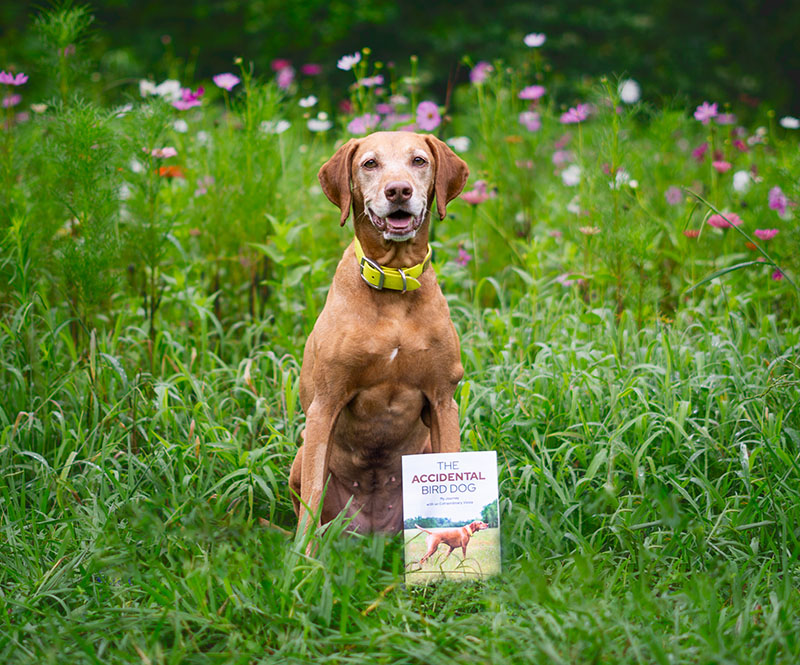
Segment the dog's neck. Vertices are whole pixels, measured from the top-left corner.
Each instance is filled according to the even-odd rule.
[[[428,248],[430,217],[429,209],[423,221],[414,237],[408,240],[400,241],[387,240],[370,222],[364,210],[355,211],[355,234],[362,246],[365,256],[382,266],[392,268],[404,268],[422,263],[425,259]]]

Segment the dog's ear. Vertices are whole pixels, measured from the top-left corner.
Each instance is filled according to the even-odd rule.
[[[442,141],[431,135],[426,135],[425,139],[434,156],[436,165],[435,184],[435,191],[437,210],[440,219],[444,219],[446,215],[446,205],[461,193],[469,176],[469,170],[467,164],[460,158]]]
[[[323,192],[332,203],[341,209],[340,226],[344,225],[350,213],[352,198],[351,189],[352,159],[359,143],[359,139],[350,139],[336,151],[332,157],[319,170],[318,176]]]

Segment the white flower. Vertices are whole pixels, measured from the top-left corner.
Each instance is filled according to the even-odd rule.
[[[291,124],[289,121],[285,120],[269,121],[265,120],[261,122],[260,127],[261,131],[270,134],[281,134],[290,128]]]
[[[407,97],[401,94],[394,94],[389,99],[390,103],[395,106],[401,106],[407,104],[409,101]]]
[[[115,109],[115,118],[122,118],[128,113],[133,110],[133,104],[128,103]]]
[[[628,186],[633,189],[637,189],[639,185],[638,180],[634,179],[630,179],[629,183],[628,181]]]
[[[142,79],[139,83],[139,89],[141,97],[145,97],[156,94],[156,85],[152,82],[146,79]]]
[[[137,159],[133,158],[129,165],[130,168],[133,173],[140,173],[144,171],[144,166]]]
[[[186,133],[188,130],[188,124],[184,119],[178,118],[173,123],[173,129],[180,133]]]
[[[530,33],[524,37],[524,41],[525,45],[531,48],[536,48],[541,46],[545,43],[546,39],[545,34],[541,33]]]
[[[155,93],[170,103],[177,101],[182,99],[182,91],[180,81],[169,79],[156,86]]]
[[[446,142],[455,152],[462,153],[468,151],[471,145],[471,141],[469,137],[463,136],[450,137]]]
[[[581,210],[579,203],[579,198],[576,194],[569,202],[566,207],[567,211],[573,214],[579,214]]]
[[[800,119],[790,116],[786,116],[779,119],[779,124],[783,127],[787,129],[800,129]]]
[[[337,62],[337,66],[340,70],[347,71],[353,69],[353,67],[361,61],[361,52],[356,52],[355,54],[342,56]]]
[[[578,185],[581,179],[581,167],[575,164],[572,164],[562,171],[561,176],[563,183],[568,186],[574,186]]]
[[[318,117],[316,118],[312,118],[307,121],[307,126],[310,131],[315,132],[321,132],[329,130],[333,125],[332,121],[325,119],[321,119]]]
[[[752,179],[749,172],[745,170],[739,170],[733,174],[733,188],[736,192],[744,194],[750,189]]]
[[[316,96],[312,95],[308,95],[310,96],[303,98],[299,100],[299,105],[304,108],[308,108],[312,107],[316,105],[318,100]]]
[[[210,136],[205,130],[201,130],[196,133],[195,138],[199,144],[204,145],[208,143]]]
[[[151,151],[151,155],[157,158],[168,158],[176,156],[178,153],[175,147],[167,146],[162,148],[156,148]]]
[[[618,93],[622,102],[629,104],[633,104],[639,101],[641,94],[641,88],[637,81],[631,79],[627,79],[619,82]]]
[[[120,200],[129,200],[132,196],[132,191],[130,186],[126,183],[122,183],[119,188],[118,195]]]
[[[629,184],[630,176],[628,172],[624,169],[621,168],[617,170],[615,178],[613,181],[609,182],[609,186],[612,190],[619,189],[624,185]]]

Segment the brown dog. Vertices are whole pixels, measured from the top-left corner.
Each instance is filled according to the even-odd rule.
[[[405,132],[380,132],[345,143],[320,170],[319,179],[324,193],[341,211],[342,226],[353,209],[356,240],[347,247],[338,266],[325,305],[306,343],[300,379],[300,400],[306,416],[304,439],[289,473],[296,512],[301,520],[307,508],[317,512],[327,482],[320,522],[328,522],[347,506],[354,530],[399,532],[402,528],[401,455],[428,452],[459,452],[460,446],[458,411],[452,395],[463,374],[458,338],[430,261],[428,241],[431,207],[435,196],[439,217],[444,218],[446,205],[461,192],[468,176],[467,165],[436,137]]]
[[[419,564],[422,565],[436,552],[440,544],[445,543],[450,549],[445,557],[445,561],[457,547],[461,547],[464,559],[466,555],[467,546],[472,536],[475,532],[489,528],[487,523],[480,521],[475,521],[470,524],[465,526],[455,528],[432,531],[415,524],[416,528],[429,534],[426,539],[426,543],[427,553],[420,559]]]

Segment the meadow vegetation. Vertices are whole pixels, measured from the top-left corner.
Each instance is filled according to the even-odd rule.
[[[274,62],[273,71],[257,71],[244,59],[210,81],[135,81],[113,105],[93,95],[81,49],[92,16],[70,5],[37,19],[49,94],[32,98],[26,66],[0,63],[4,121],[0,152],[0,658],[7,663],[453,662],[454,654],[470,662],[793,663],[800,658],[800,336],[799,121],[780,109],[759,109],[756,123],[744,127],[724,100],[696,100],[691,108],[657,108],[640,101],[639,84],[625,77],[553,83],[545,35],[531,33],[519,46],[519,65],[470,61],[471,81],[438,100],[424,86],[424,57],[390,67],[372,60],[368,48],[338,60],[350,77],[345,101],[317,83],[315,63]],[[297,535],[286,479],[304,421],[297,394],[303,344],[322,306],[337,261],[351,237],[315,181],[318,168],[344,139],[384,128],[435,132],[471,165],[470,184],[433,229],[434,264],[461,340],[465,377],[458,390],[463,450],[498,450],[503,573],[488,581],[403,588],[402,537],[347,535],[341,518],[309,536]],[[316,557],[305,556],[307,537],[317,540]]]

